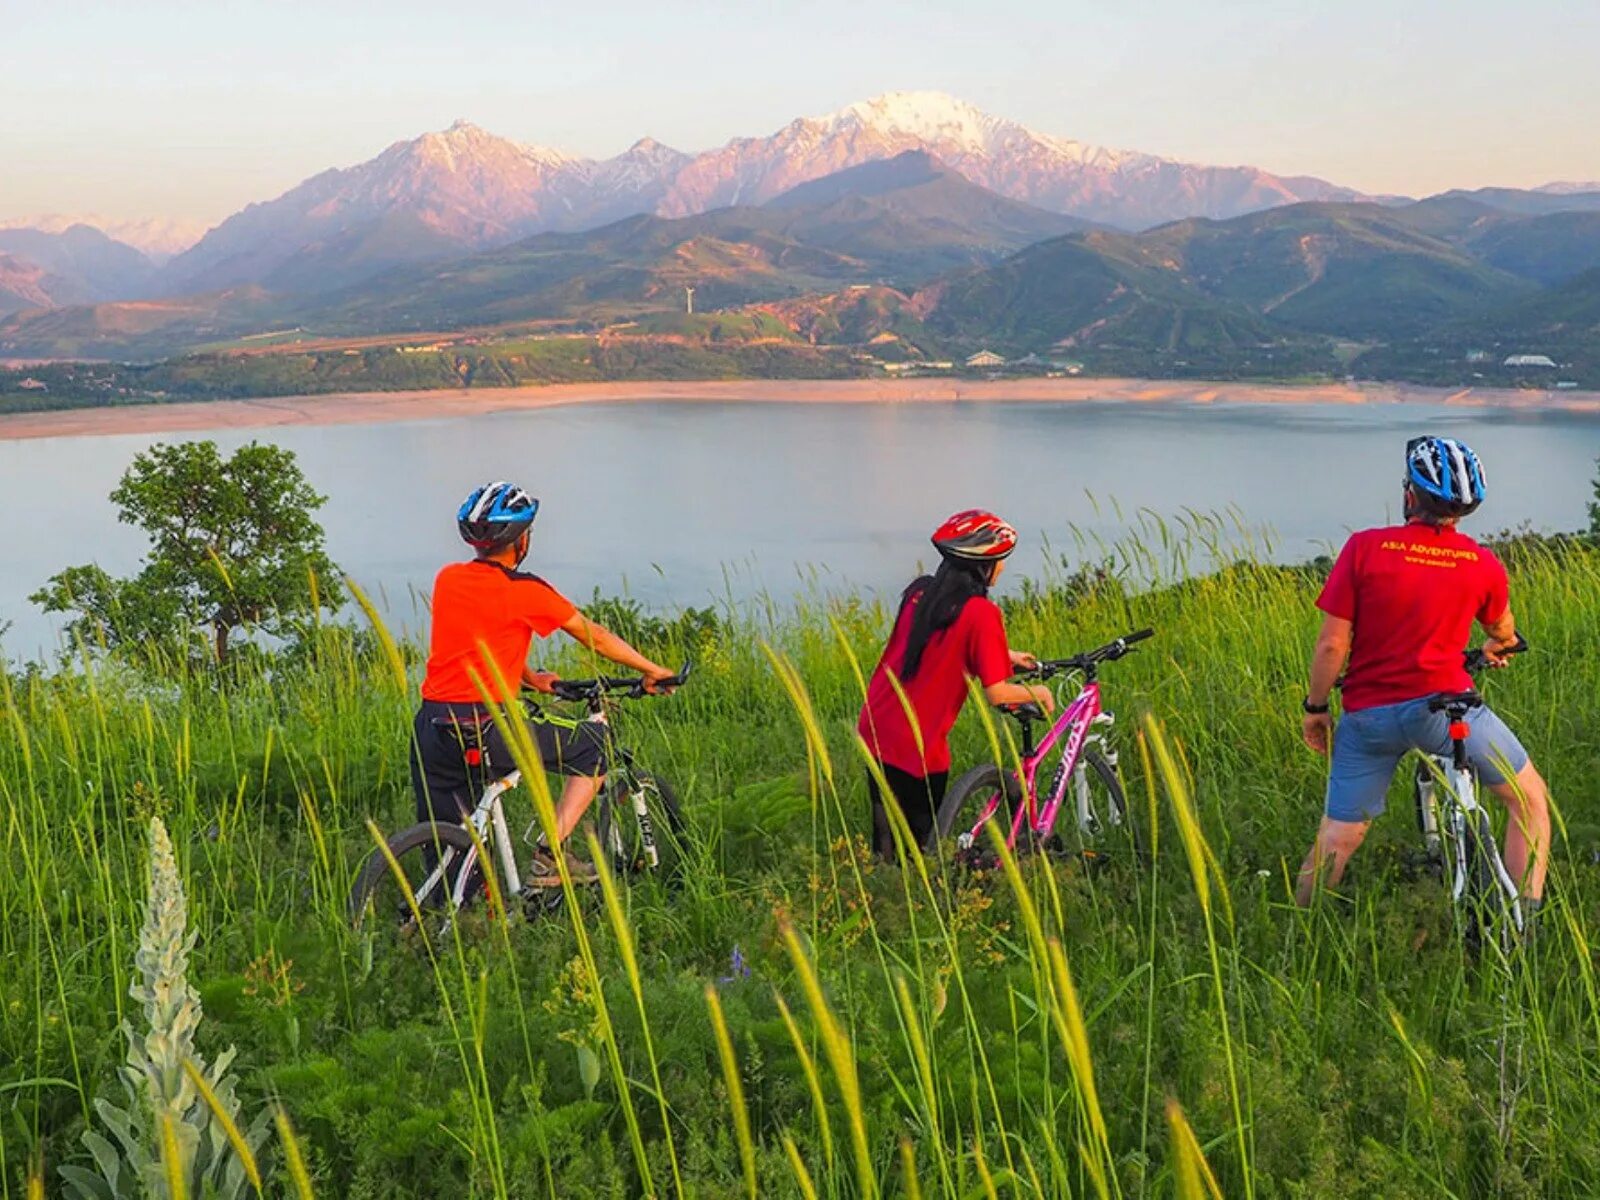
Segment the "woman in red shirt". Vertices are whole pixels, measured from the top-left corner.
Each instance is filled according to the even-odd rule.
[[[955,514],[935,531],[931,541],[942,557],[936,573],[916,579],[905,591],[888,644],[870,680],[858,727],[918,845],[926,848],[932,840],[937,809],[948,782],[950,763],[948,735],[968,695],[968,677],[976,677],[989,702],[998,706],[1035,702],[1051,712],[1055,700],[1048,688],[1007,682],[1014,669],[1034,665],[1033,655],[1008,649],[1001,610],[988,596],[1017,540],[1016,531],[992,512],[974,509]],[[895,859],[895,845],[876,774],[869,771],[874,849],[886,859]]]

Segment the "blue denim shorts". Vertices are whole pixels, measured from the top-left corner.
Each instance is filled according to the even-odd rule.
[[[1330,819],[1347,822],[1368,822],[1383,813],[1389,784],[1402,757],[1412,749],[1431,754],[1448,754],[1450,743],[1447,714],[1428,711],[1431,697],[1344,713],[1335,730],[1325,812]],[[1471,733],[1467,742],[1468,759],[1486,785],[1505,782],[1502,763],[1508,763],[1514,775],[1528,763],[1530,757],[1504,722],[1485,705],[1467,715]]]

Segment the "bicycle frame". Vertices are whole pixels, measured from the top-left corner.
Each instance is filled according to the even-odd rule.
[[[514,772],[487,784],[476,807],[467,822],[475,832],[475,844],[466,851],[463,864],[456,874],[450,897],[451,909],[460,909],[466,901],[466,891],[481,845],[499,856],[502,878],[516,881],[520,888],[521,876],[501,796],[521,783],[521,771]],[[445,849],[433,868],[416,889],[415,899],[420,903],[424,902],[452,866],[453,849]]]
[[[1423,755],[1417,771],[1418,821],[1428,854],[1438,860],[1442,855],[1444,838],[1447,833],[1452,844],[1450,891],[1452,902],[1459,905],[1466,898],[1474,853],[1484,855],[1493,872],[1495,885],[1503,894],[1517,930],[1522,931],[1524,919],[1519,901],[1520,890],[1511,876],[1494,841],[1488,813],[1478,799],[1476,774],[1466,762],[1464,741],[1454,739],[1450,755]],[[1443,805],[1440,800],[1438,783],[1445,783]]]
[[[1098,834],[1098,822],[1088,803],[1088,784],[1081,755],[1091,740],[1103,743],[1102,730],[1114,723],[1114,716],[1103,708],[1099,682],[1091,678],[1071,703],[1066,706],[1037,746],[1031,746],[1031,723],[1024,722],[1022,752],[1020,758],[1022,790],[1006,844],[1013,850],[1025,825],[1036,839],[1043,840],[1052,835],[1065,799],[1069,778],[1075,782],[1075,812],[1079,828],[1088,835]],[[957,846],[964,850],[975,844],[983,828],[1001,807],[1003,790],[987,803],[970,831],[959,836]],[[1065,738],[1061,759],[1041,806],[1036,780],[1042,763]],[[1115,752],[1106,746],[1104,752],[1108,762],[1115,767]]]
[[[467,890],[480,846],[498,858],[502,879],[513,881],[520,889],[522,878],[505,812],[503,796],[521,784],[522,771],[516,770],[487,784],[468,820],[477,837],[455,878],[450,901],[453,908],[459,908],[465,903]],[[627,751],[613,746],[613,761],[607,773],[607,782],[596,802],[603,807],[612,804],[618,787],[625,788],[640,831],[640,847],[650,870],[659,868],[660,859],[644,789],[635,785],[633,756]],[[417,899],[425,899],[453,864],[448,850],[417,889]],[[617,822],[609,822],[611,845],[606,848],[619,857],[623,849]],[[604,709],[592,711],[586,720],[609,726]],[[532,836],[531,823],[524,838]]]

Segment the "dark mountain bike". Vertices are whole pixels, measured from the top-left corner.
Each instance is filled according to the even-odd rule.
[[[492,896],[523,899],[531,912],[560,903],[562,889],[525,888],[501,797],[521,783],[521,772],[511,763],[488,763],[486,737],[493,720],[487,713],[468,718],[441,718],[463,742],[463,752],[492,770],[510,768],[486,786],[466,825],[421,822],[387,838],[387,855],[377,849],[368,857],[356,879],[349,900],[350,920],[359,929],[376,922],[391,922],[403,929],[415,928],[417,914],[437,916],[441,924]],[[617,698],[638,699],[648,696],[641,677],[558,680],[552,689],[556,698],[585,705],[585,720],[602,727],[607,745],[607,779],[595,804],[596,833],[611,870],[620,881],[651,875],[672,883],[683,865],[684,825],[676,793],[666,781],[642,769],[633,753],[616,739],[607,704]],[[668,689],[682,685],[690,675],[688,663],[676,676],[660,682]],[[578,725],[578,720],[542,712],[540,719]],[[526,829],[522,840],[532,843],[537,821]],[[405,881],[404,888],[389,860],[391,855]]]

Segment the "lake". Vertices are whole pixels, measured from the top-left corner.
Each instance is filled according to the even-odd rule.
[[[14,659],[54,646],[57,624],[26,600],[56,570],[93,558],[114,573],[132,571],[144,548],[138,532],[119,524],[107,496],[137,451],[157,440],[210,436],[227,450],[255,437],[292,449],[313,485],[330,498],[321,514],[333,558],[383,600],[396,623],[415,628],[421,613],[416,598],[442,562],[463,552],[454,529],[455,507],[476,482],[500,477],[519,481],[542,500],[530,566],[581,602],[594,591],[626,592],[655,607],[724,603],[766,593],[784,603],[803,590],[896,590],[931,556],[926,536],[952,510],[979,505],[996,509],[1018,526],[1024,540],[1002,591],[1057,564],[1101,558],[1094,539],[1111,542],[1129,533],[1141,511],[1171,520],[1185,511],[1228,514],[1229,545],[1249,541],[1279,560],[1298,560],[1335,548],[1350,529],[1391,519],[1398,511],[1404,440],[1419,432],[1447,433],[1472,443],[1486,462],[1491,499],[1467,530],[1481,532],[1528,522],[1544,531],[1583,527],[1600,443],[1600,415],[1436,406],[1068,403],[776,404],[674,402],[576,406],[402,423],[286,427],[158,437],[128,435],[0,441],[0,623],[13,623],[3,648]]]

